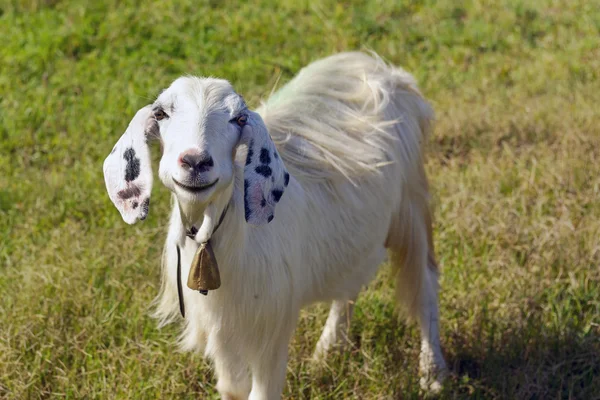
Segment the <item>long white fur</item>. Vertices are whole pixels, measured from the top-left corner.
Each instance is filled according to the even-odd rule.
[[[423,341],[421,359],[422,386],[438,391],[447,371],[440,348],[437,303],[437,269],[433,255],[427,182],[423,169],[423,146],[429,132],[433,114],[411,75],[399,68],[388,65],[376,56],[357,52],[338,54],[312,63],[258,109],[291,176],[289,186],[278,205],[276,218],[266,226],[254,227],[244,222],[243,183],[243,150],[238,151],[233,182],[213,202],[219,213],[229,204],[227,215],[218,231],[211,240],[220,268],[222,286],[205,297],[183,286],[186,313],[180,344],[181,350],[202,352],[213,361],[218,381],[217,387],[224,399],[279,399],[284,386],[289,343],[301,308],[316,302],[335,302],[315,356],[321,359],[343,336],[352,310],[344,306],[374,277],[388,250],[396,275],[399,298],[421,325]],[[156,316],[162,325],[179,319],[176,280],[176,244],[182,237],[183,228],[177,201],[173,200],[173,208],[163,254],[162,287],[156,302]],[[207,79],[182,89],[199,98],[204,109],[211,109],[210,99],[205,96],[209,86],[219,85],[218,81]],[[196,246],[189,240],[182,249],[182,276],[185,282]],[[199,112],[210,119],[210,113]]]

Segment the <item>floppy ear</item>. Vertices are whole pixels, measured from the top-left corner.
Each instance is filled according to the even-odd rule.
[[[240,141],[248,146],[248,151],[244,171],[244,194],[245,218],[248,223],[255,225],[263,225],[269,223],[274,217],[274,210],[276,205],[280,200],[289,182],[289,175],[261,117],[258,113],[248,111],[248,119],[242,130]]]
[[[103,167],[105,183],[110,199],[119,211],[124,221],[129,224],[134,224],[138,219],[143,220],[148,216],[149,204],[153,178],[150,162],[150,153],[147,141],[147,130],[153,128],[155,123],[152,117],[151,104],[138,111],[129,124],[128,128],[118,141],[109,155],[104,162]]]

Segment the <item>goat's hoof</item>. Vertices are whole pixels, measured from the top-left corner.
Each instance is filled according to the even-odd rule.
[[[438,395],[442,390],[444,381],[445,381],[448,375],[448,371],[445,367],[434,371],[429,372],[420,377],[419,383],[422,391],[428,395]]]
[[[314,352],[311,358],[311,361],[316,364],[318,364],[323,363],[326,359],[329,352],[328,349],[320,348],[322,347],[317,347]]]
[[[316,363],[321,363],[325,361],[329,355],[335,352],[342,353],[348,351],[351,346],[351,342],[347,339],[344,338],[340,339],[320,339],[316,346],[315,350],[312,356],[312,361]]]

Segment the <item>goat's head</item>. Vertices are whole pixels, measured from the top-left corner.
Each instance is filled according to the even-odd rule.
[[[246,221],[257,226],[270,222],[274,216],[274,210],[289,182],[289,176],[261,117],[247,108],[244,101],[226,80],[189,77],[184,77],[176,80],[160,94],[154,103],[139,110],[120,139],[104,162],[105,183],[110,197],[126,222],[132,224],[147,216],[152,182],[152,173],[147,142],[153,138],[160,140],[163,152],[159,168],[159,176],[164,185],[175,194],[180,202],[202,207],[207,205],[232,184],[234,173],[234,161],[238,145],[245,144],[248,150],[244,170],[244,200]]]

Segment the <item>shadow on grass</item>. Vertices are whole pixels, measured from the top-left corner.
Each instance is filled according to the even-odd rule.
[[[600,399],[600,333],[591,329],[587,330],[574,326],[557,329],[548,329],[538,318],[527,321],[524,325],[518,324],[502,327],[502,330],[488,330],[488,334],[455,335],[445,347],[448,351],[448,360],[453,376],[443,392],[442,398],[528,399]]]

